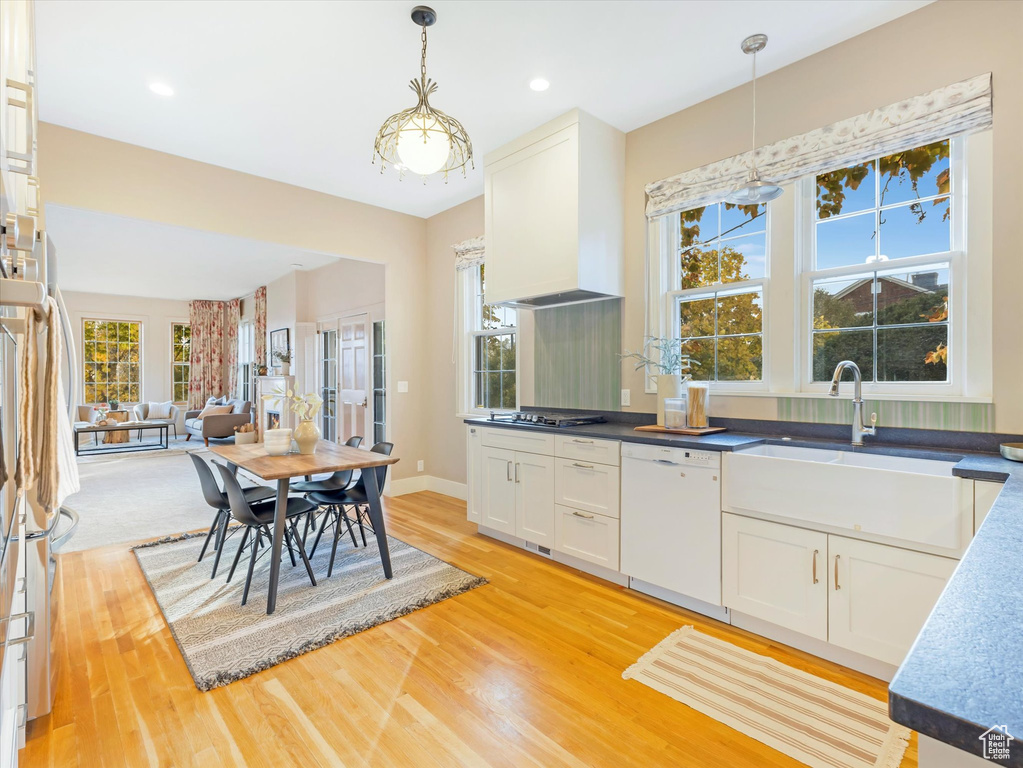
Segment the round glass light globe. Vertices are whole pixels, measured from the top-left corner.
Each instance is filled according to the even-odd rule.
[[[397,153],[403,164],[412,172],[418,175],[430,175],[443,168],[448,159],[451,149],[450,141],[446,133],[439,127],[434,117],[416,115],[401,129],[397,142]]]

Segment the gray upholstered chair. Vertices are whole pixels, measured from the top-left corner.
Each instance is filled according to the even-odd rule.
[[[190,439],[192,435],[202,438],[208,447],[210,438],[223,438],[234,437],[234,427],[249,423],[253,420],[254,413],[251,402],[239,399],[211,398],[206,405],[232,405],[234,409],[229,413],[211,415],[198,419],[201,409],[186,411],[184,424],[186,433],[186,441]]]
[[[141,421],[149,421],[150,423],[161,424],[166,423],[174,432],[175,439],[178,435],[176,428],[177,424],[177,418],[180,411],[176,405],[171,404],[170,409],[170,415],[168,418],[154,419],[149,419],[150,402],[135,405],[133,411],[135,419]],[[139,432],[139,439],[141,439],[141,429]]]
[[[97,414],[92,405],[81,405],[77,405],[76,418],[72,425],[74,429],[91,426],[95,423]],[[97,442],[99,438],[99,433],[90,433],[94,442]]]

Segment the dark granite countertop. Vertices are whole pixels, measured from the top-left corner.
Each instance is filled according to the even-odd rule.
[[[464,423],[476,426],[537,431],[715,451],[731,451],[766,443],[956,461],[952,474],[969,479],[1003,482],[1005,486],[967,550],[913,646],[889,687],[889,708],[892,719],[930,737],[978,755],[982,754],[980,735],[994,725],[1005,725],[1016,738],[1009,760],[1000,764],[1023,767],[1023,465],[977,449],[990,447],[998,436],[975,433],[928,433],[921,430],[898,430],[905,443],[877,442],[853,448],[834,428],[776,422],[737,422],[728,426],[746,426],[755,431],[730,431],[701,437],[635,432],[636,424],[615,422],[564,428],[493,422],[484,418],[467,418]],[[912,443],[913,432],[925,437],[924,444]],[[928,446],[943,443],[952,447],[936,450]]]

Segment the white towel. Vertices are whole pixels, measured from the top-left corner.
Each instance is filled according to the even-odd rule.
[[[41,411],[39,421],[41,434],[38,467],[39,479],[37,497],[40,505],[48,512],[58,509],[61,503],[71,494],[79,491],[79,477],[72,444],[72,431],[68,415],[64,407],[64,391],[61,375],[61,330],[58,305],[53,298],[48,298],[46,359],[44,369],[42,390],[38,399]]]

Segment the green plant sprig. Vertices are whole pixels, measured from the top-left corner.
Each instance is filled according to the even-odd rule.
[[[649,367],[664,375],[683,374],[683,380],[691,379],[691,367],[700,365],[699,361],[692,359],[690,355],[683,351],[683,346],[689,339],[674,338],[646,337],[642,351],[628,351],[618,356],[622,359],[633,359],[637,361],[635,367],[636,371],[644,367]],[[650,356],[650,350],[657,350],[659,354],[656,359]]]

